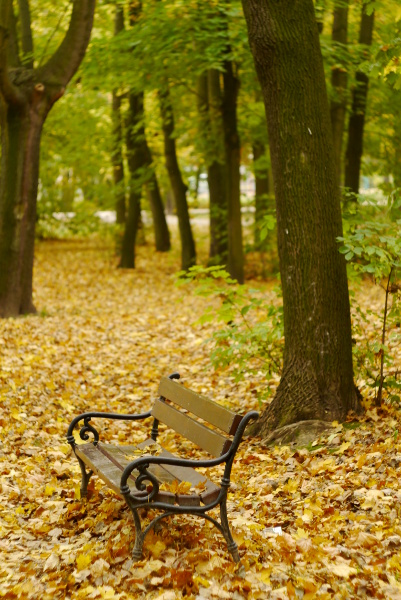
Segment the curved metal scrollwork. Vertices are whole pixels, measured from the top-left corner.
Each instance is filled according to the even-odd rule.
[[[90,432],[94,437],[94,442],[95,446],[98,443],[99,439],[99,434],[97,430],[91,425],[90,426],[89,421],[91,421],[91,417],[85,417],[84,420],[84,424],[81,428],[79,434],[81,439],[85,441],[89,440],[89,437],[88,432]]]
[[[148,502],[152,501],[159,492],[159,482],[157,478],[151,473],[147,469],[150,464],[140,465],[139,469],[140,475],[136,478],[135,485],[138,491],[143,492],[147,490],[147,486],[143,482],[149,482],[152,486],[152,490],[148,493],[147,498]]]

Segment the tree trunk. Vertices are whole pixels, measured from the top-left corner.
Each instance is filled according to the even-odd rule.
[[[32,300],[32,288],[37,189],[38,188],[40,140],[44,119],[33,106],[15,107],[7,107],[3,104],[0,111],[1,135],[0,214],[0,317],[6,317],[35,312]]]
[[[359,190],[359,186],[362,154],[363,154],[363,139],[369,79],[365,73],[357,71],[355,79],[355,85],[352,94],[352,106],[348,129],[348,142],[346,151],[345,172],[345,180],[344,184],[346,188],[350,189],[353,194],[358,194]],[[371,45],[373,36],[374,16],[374,12],[368,15],[366,12],[366,6],[364,3],[362,9],[359,43],[367,46]]]
[[[127,159],[130,177],[128,212],[125,224],[121,250],[120,268],[135,268],[135,245],[141,213],[141,206],[142,174],[140,171],[144,164],[144,157],[142,153],[142,141],[139,135],[139,129],[141,129],[143,121],[143,93],[129,93],[129,109],[127,115],[125,126],[126,130],[126,137]]]
[[[239,81],[234,72],[234,66],[232,61],[227,60],[224,65],[225,69],[223,78],[224,82],[223,109],[223,117],[225,141],[226,167],[226,177],[228,212],[228,273],[240,283],[244,283],[244,260],[242,238],[241,205],[240,196],[240,143],[237,125],[237,101],[239,86]]]
[[[347,65],[344,65],[334,67],[331,74],[331,80],[333,95],[330,107],[333,142],[334,156],[337,172],[337,178],[339,187],[342,181],[342,156],[343,138],[345,123],[347,103]],[[333,16],[332,39],[333,43],[344,51],[347,43],[348,21],[348,0],[342,0],[335,5]]]
[[[122,224],[125,222],[126,205],[124,174],[124,167],[122,149],[122,136],[121,113],[121,100],[116,91],[113,91],[112,98],[112,111],[113,133],[112,164],[115,195],[116,219],[117,223]]]
[[[161,194],[153,164],[153,160],[150,149],[147,143],[146,136],[144,130],[142,140],[142,152],[144,160],[144,165],[147,169],[146,182],[154,229],[156,250],[160,252],[167,252],[171,249],[170,237]]]
[[[122,147],[123,139],[121,116],[121,100],[118,94],[118,90],[113,90],[112,97],[112,113],[113,135],[112,159],[113,175],[115,196],[116,222],[122,225],[125,221],[126,203],[124,177],[124,167]],[[124,12],[122,6],[117,5],[115,9],[114,34],[116,37],[120,32],[124,30]]]
[[[169,90],[167,86],[160,91],[160,103],[164,141],[164,147],[166,166],[174,196],[178,219],[181,242],[181,266],[183,270],[187,270],[196,263],[196,255],[195,246],[190,221],[186,195],[187,187],[182,179],[177,157],[174,135],[174,119]]]
[[[136,94],[131,94],[131,99],[136,98],[135,107],[131,104],[130,111],[137,111],[134,118],[135,124],[135,130],[132,132],[135,138],[131,141],[135,144],[138,157],[138,168],[146,169],[146,173],[142,178],[142,184],[148,184],[147,189],[153,221],[156,251],[165,252],[170,250],[170,236],[165,215],[164,208],[156,175],[152,163],[153,162],[150,149],[147,143],[145,128],[144,97],[144,92]],[[142,12],[142,0],[129,0],[128,4],[130,25],[134,26]],[[134,177],[138,180],[139,170]]]
[[[224,130],[222,116],[222,95],[220,83],[220,72],[216,69],[212,69],[198,77],[198,110],[200,118],[200,130],[203,140],[203,152],[207,168],[209,195],[210,235],[209,265],[217,264],[227,266],[228,254],[227,209],[227,198],[225,166]]]
[[[85,53],[92,28],[95,0],[74,0],[68,29],[59,47],[46,63],[37,69],[33,69],[32,42],[29,3],[23,0],[19,3],[20,36],[23,52],[29,56],[18,57],[19,48],[15,34],[16,24],[13,15],[11,0],[1,0],[0,5],[0,117],[1,139],[0,188],[0,317],[14,316],[35,311],[32,299],[32,289],[37,192],[39,175],[39,161],[41,132],[48,113],[53,105],[63,94],[66,86],[76,71]],[[19,69],[10,69],[16,65]]]
[[[303,420],[317,419],[327,421],[342,420],[350,409],[360,409],[353,379],[351,328],[346,266],[343,256],[339,253],[336,239],[342,232],[340,199],[334,163],[329,109],[318,32],[312,0],[305,0],[295,3],[291,0],[242,0],[248,27],[249,39],[263,93],[267,119],[276,201],[278,245],[283,296],[285,345],[283,371],[277,393],[259,421],[258,428],[262,435],[277,427]]]
[[[252,145],[253,153],[255,184],[255,212],[254,235],[254,240],[255,248],[261,250],[263,243],[260,238],[261,226],[264,217],[267,213],[269,206],[269,195],[270,191],[269,180],[269,175],[266,166],[267,153],[265,144],[261,142],[256,142]]]

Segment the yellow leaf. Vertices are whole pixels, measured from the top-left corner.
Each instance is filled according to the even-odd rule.
[[[76,561],[78,571],[84,570],[86,568],[91,564],[92,559],[90,554],[81,554],[77,556]]]
[[[65,453],[63,454],[68,454],[70,452],[71,448],[72,447],[68,444],[61,444],[58,448],[59,451]]]
[[[352,575],[357,573],[357,569],[350,566],[344,563],[345,564],[340,564],[332,566],[331,569],[332,573],[338,576],[339,577],[348,578]]]
[[[271,569],[264,568],[266,569],[262,569],[257,575],[260,580],[267,585],[270,585],[270,577]]]
[[[308,523],[310,523],[313,519],[314,516],[312,511],[309,509],[305,509],[303,514],[301,518],[302,518],[303,522]]]
[[[309,536],[307,532],[303,529],[301,528],[297,528],[297,532],[292,536],[296,539],[305,539],[309,538]]]
[[[349,442],[343,442],[337,452],[340,453],[342,453],[350,447],[351,443]]]
[[[360,469],[365,464],[367,459],[367,455],[366,454],[362,454],[358,459],[357,464],[357,468]]]
[[[165,550],[166,546],[161,540],[159,540],[154,544],[150,545],[149,548],[151,552],[153,557],[157,559],[164,550]]]
[[[52,496],[53,494],[56,490],[57,489],[49,484],[47,484],[44,492],[45,496]]]
[[[193,581],[197,583],[197,584],[207,588],[210,586],[210,582],[207,580],[200,576],[195,576],[194,578],[193,576]]]

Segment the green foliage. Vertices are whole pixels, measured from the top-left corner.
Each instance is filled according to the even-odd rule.
[[[262,218],[259,227],[259,236],[260,242],[263,242],[268,236],[271,232],[275,230],[276,224],[276,218],[275,214],[265,214]]]
[[[89,202],[81,202],[74,205],[74,212],[64,213],[53,213],[48,211],[38,212],[38,220],[35,232],[37,239],[55,239],[64,240],[74,238],[84,238],[95,235],[105,239],[112,240],[115,236],[116,230],[118,226],[108,223],[103,222],[96,213],[97,211],[95,206]]]
[[[215,303],[207,308],[199,320],[200,324],[212,321],[220,324],[209,340],[214,344],[211,354],[211,363],[216,368],[231,367],[237,381],[241,380],[245,375],[262,371],[265,375],[267,387],[263,395],[267,396],[270,392],[269,381],[276,375],[281,372],[282,364],[283,338],[282,306],[278,302],[279,290],[275,290],[273,303],[268,302],[264,294],[259,290],[238,285],[222,267],[216,266],[206,268],[197,266],[178,274],[177,284],[195,283],[195,294],[209,298],[219,301],[217,309]]]
[[[401,340],[400,326],[401,316],[401,283],[400,278],[401,256],[401,219],[398,218],[401,205],[401,197],[395,192],[389,196],[386,210],[371,199],[368,203],[362,195],[358,199],[360,210],[352,210],[346,214],[348,219],[345,227],[346,235],[337,239],[342,244],[339,249],[348,262],[353,273],[359,277],[370,277],[376,285],[381,286],[385,292],[383,309],[379,312],[372,309],[364,311],[358,306],[352,306],[354,335],[357,340],[354,350],[355,363],[359,376],[367,379],[368,384],[375,389],[376,402],[380,404],[382,397],[382,389],[386,390],[390,400],[401,401],[398,392],[401,388],[401,384],[398,378],[399,374],[393,367],[394,361],[393,350]],[[364,325],[372,321],[380,322],[380,330],[375,338],[369,340],[364,333]]]

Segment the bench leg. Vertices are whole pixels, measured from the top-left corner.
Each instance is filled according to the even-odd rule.
[[[226,540],[228,550],[231,554],[235,563],[240,562],[238,547],[232,536],[229,525],[227,515],[226,498],[220,503],[220,514],[222,529],[223,534]]]
[[[143,546],[145,535],[142,530],[140,518],[136,509],[130,506],[133,516],[134,520],[136,537],[135,540],[135,545],[132,554],[134,560],[139,560],[142,558]]]
[[[82,460],[82,459],[77,456],[78,461],[80,466],[82,476],[80,492],[81,494],[81,498],[83,498],[87,496],[87,490],[89,481],[93,473],[93,471],[91,470],[87,472],[85,464]]]

